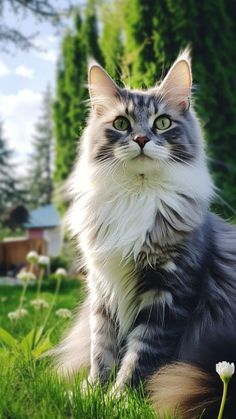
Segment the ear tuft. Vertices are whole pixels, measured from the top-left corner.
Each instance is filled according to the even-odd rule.
[[[89,65],[88,74],[88,82],[89,90],[92,106],[96,108],[96,104],[100,105],[101,110],[101,104],[105,101],[110,99],[114,99],[117,94],[119,89],[115,82],[111,78],[101,66],[97,62],[92,61]]]
[[[191,62],[190,53],[190,49],[189,47],[182,51],[175,62],[172,66],[159,88],[163,99],[164,100],[179,111],[183,111],[188,109],[190,103],[192,82]]]

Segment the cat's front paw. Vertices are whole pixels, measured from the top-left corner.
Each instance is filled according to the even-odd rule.
[[[98,378],[95,377],[90,374],[88,374],[90,375],[86,378],[82,380],[80,388],[82,393],[85,394],[86,394],[97,385],[99,384],[99,382]]]
[[[125,386],[121,386],[115,383],[107,393],[105,397],[106,402],[108,402],[108,403],[112,401],[117,400],[119,401],[122,400],[122,403],[128,407],[129,403],[128,402],[128,394],[125,390]]]

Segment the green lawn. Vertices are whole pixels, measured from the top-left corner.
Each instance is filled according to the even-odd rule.
[[[33,358],[28,351],[27,356],[18,349],[7,350],[7,345],[0,344],[1,353],[0,360],[0,419],[20,419],[31,418],[39,419],[43,418],[52,419],[67,418],[86,419],[110,419],[115,418],[128,419],[152,419],[156,417],[141,392],[127,391],[125,399],[117,400],[111,399],[100,387],[89,389],[86,393],[81,391],[81,385],[79,376],[71,387],[55,375],[50,365],[50,360]],[[30,306],[30,302],[35,296],[36,291],[33,285],[27,291],[24,306],[29,311],[29,315],[20,319],[14,324],[8,319],[7,314],[17,308],[21,291],[21,287],[0,286],[0,326],[10,332],[15,338],[21,340],[34,326],[34,309]],[[55,316],[55,311],[61,307],[74,310],[79,302],[83,297],[83,288],[79,281],[68,281],[64,280],[58,298],[46,330],[53,329],[50,338],[53,343],[57,343],[65,328],[72,322]],[[50,303],[53,298],[54,282],[47,280],[43,286],[41,296]],[[45,317],[45,312],[41,310],[38,320],[38,324],[42,324]],[[6,296],[6,301],[2,302],[2,298]],[[71,390],[73,397],[69,396]],[[5,352],[9,356],[4,356]]]

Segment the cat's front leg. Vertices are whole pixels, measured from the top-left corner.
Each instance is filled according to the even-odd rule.
[[[99,380],[104,384],[108,382],[110,374],[114,365],[116,356],[116,341],[115,326],[106,309],[101,303],[100,305],[96,304],[91,304],[90,324],[91,332],[91,366],[89,378],[89,382],[93,383]]]
[[[115,384],[112,390],[113,395],[120,396],[126,384],[134,386],[137,386],[139,382],[145,380],[165,363],[172,360],[178,344],[180,335],[180,324],[174,319],[169,318],[166,324],[160,314],[160,309],[158,303],[157,305],[146,308],[140,312],[133,329],[130,333],[127,340],[126,351],[121,363],[117,376]]]

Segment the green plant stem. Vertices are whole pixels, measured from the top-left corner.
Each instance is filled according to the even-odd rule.
[[[223,391],[221,403],[219,412],[218,417],[217,419],[223,419],[223,414],[226,401],[227,396],[228,382],[228,381],[224,379],[223,382]]]
[[[42,281],[44,276],[45,269],[42,267],[41,266],[40,271],[39,277],[38,279],[37,286],[36,299],[39,299],[41,292]],[[34,319],[34,325],[33,327],[34,331],[32,341],[32,345],[31,349],[33,350],[34,347],[36,342],[35,343],[36,338],[38,322],[38,312],[35,308]]]
[[[37,284],[37,291],[36,298],[38,299],[40,297],[42,282],[44,275],[45,269],[42,267],[41,267],[39,276]]]
[[[59,292],[61,286],[62,278],[63,277],[58,277],[57,280],[54,295],[52,302],[49,308],[48,312],[46,316],[43,324],[42,329],[41,335],[42,335],[46,327],[52,313],[52,311],[55,305]]]
[[[18,310],[20,310],[22,308],[24,299],[25,297],[26,292],[28,285],[28,281],[26,281],[23,283],[23,287],[19,302]]]

